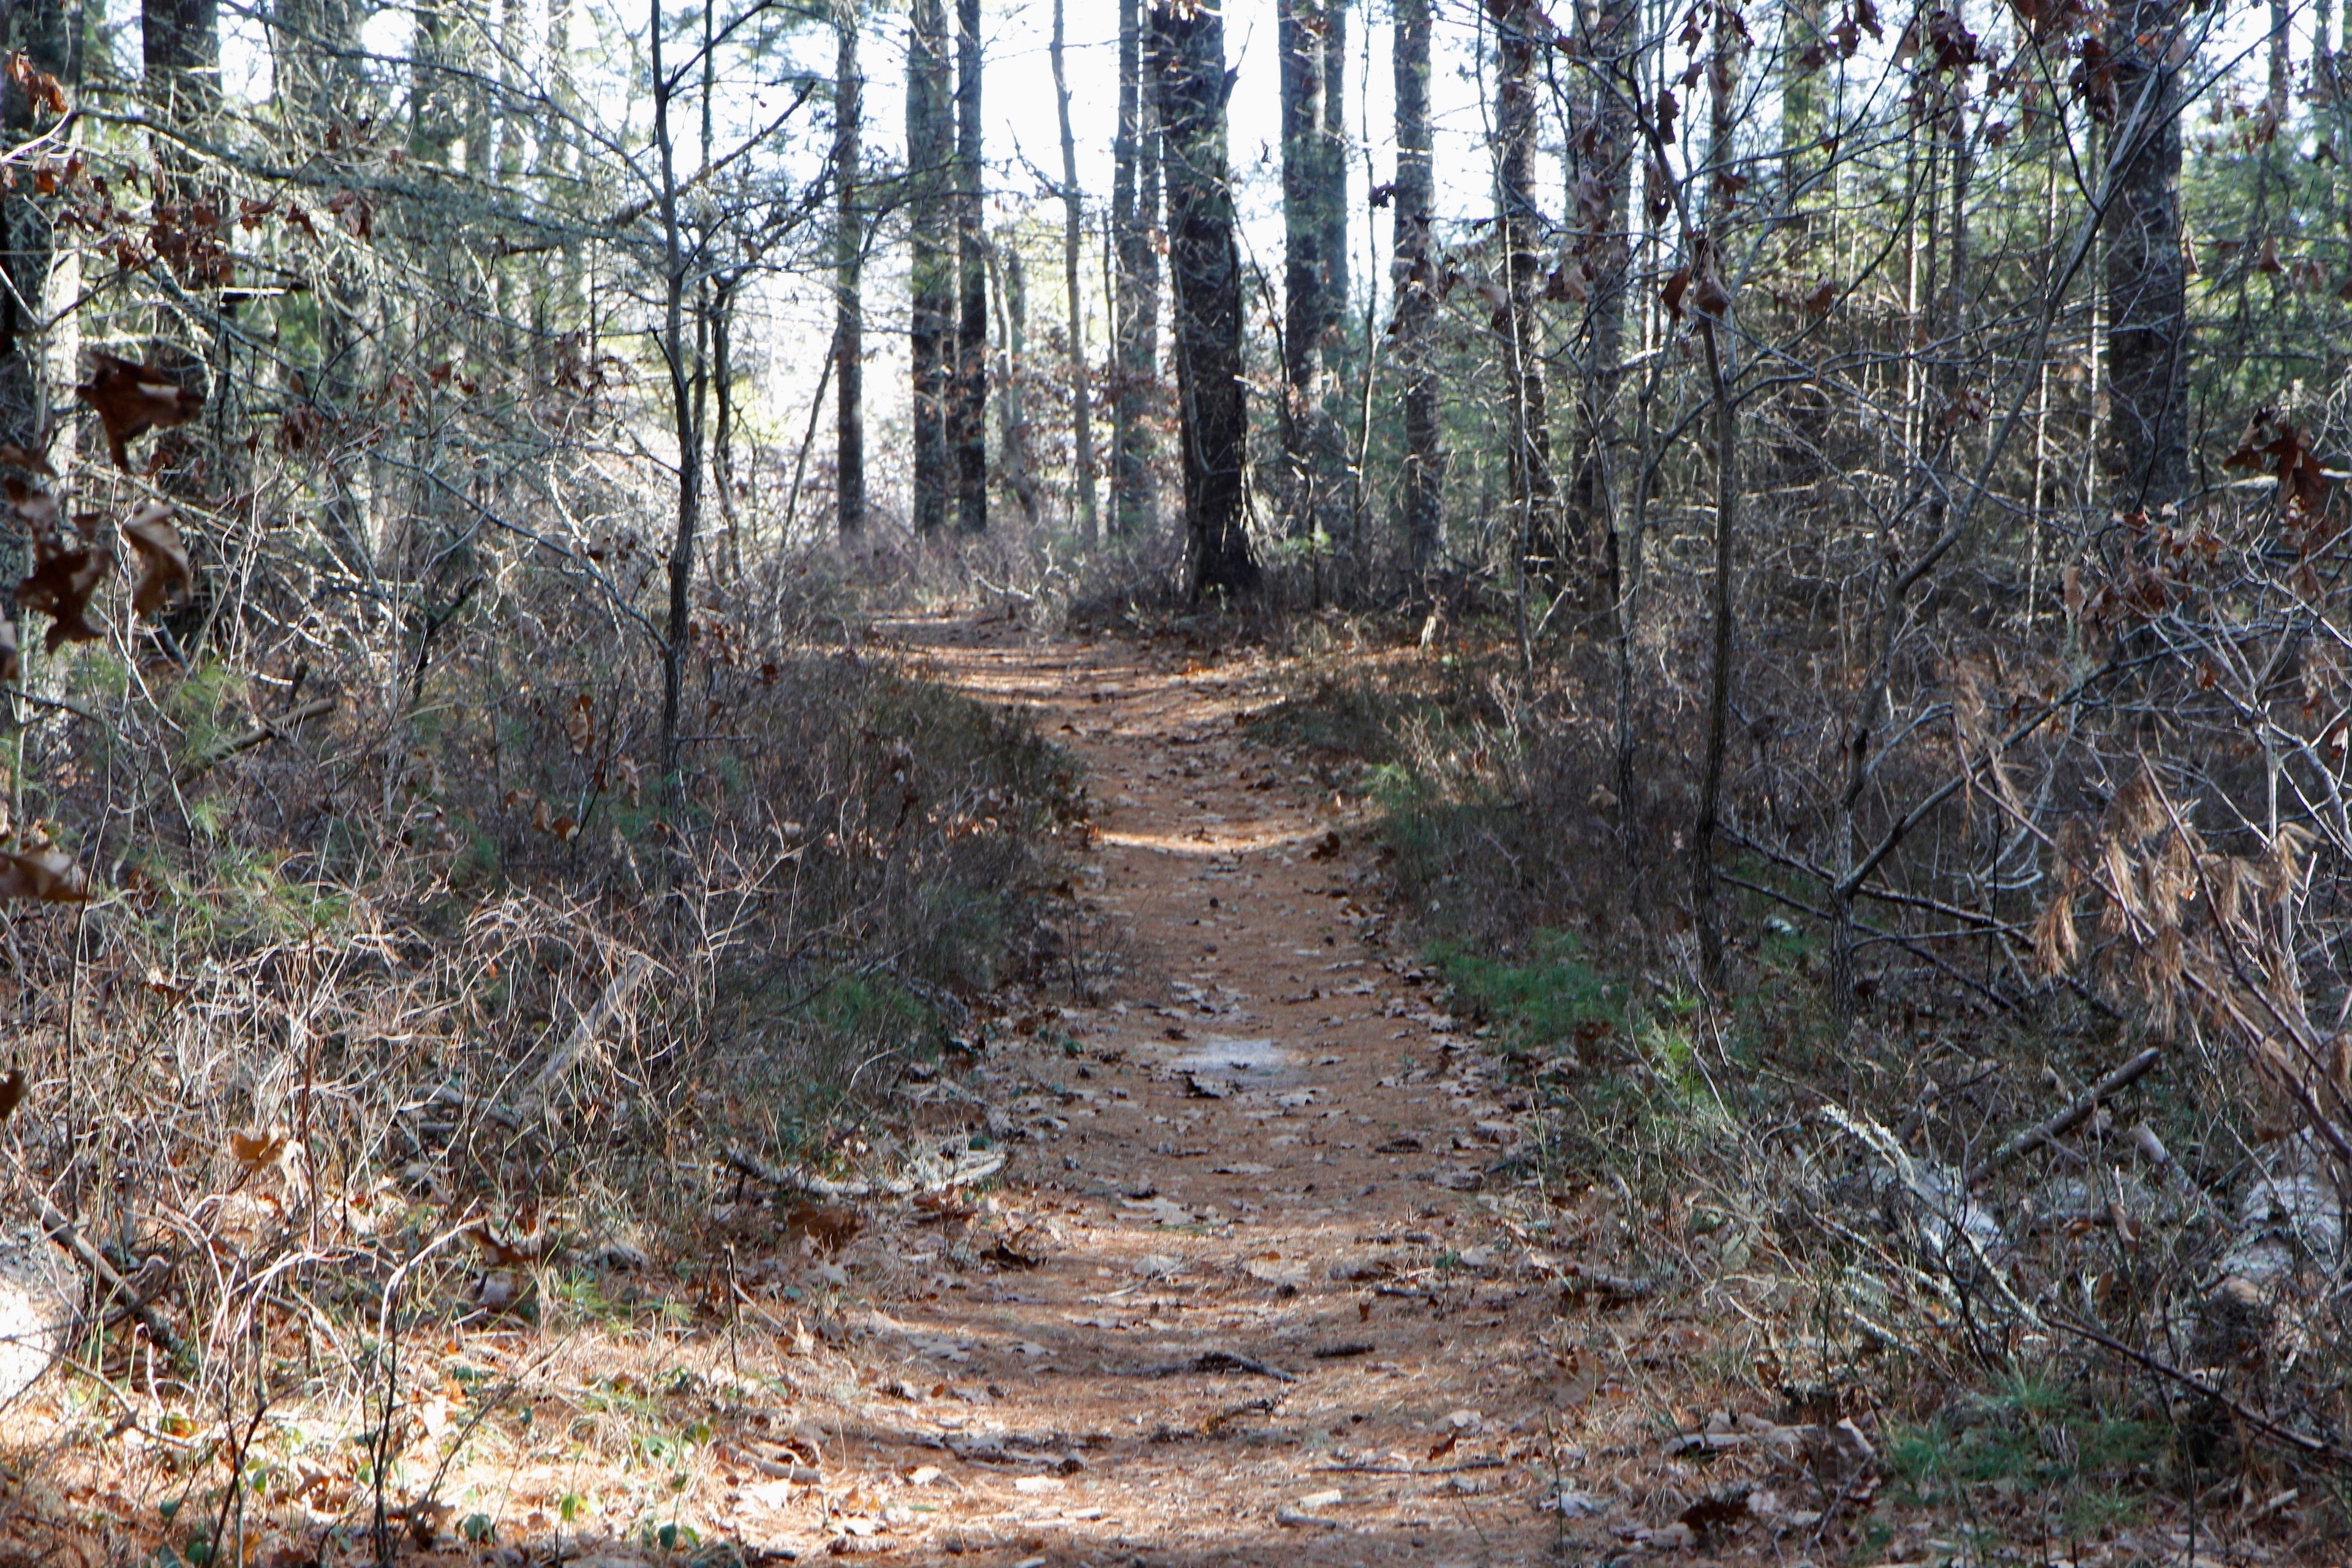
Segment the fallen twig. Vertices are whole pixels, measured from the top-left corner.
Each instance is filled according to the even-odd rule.
[[[1238,1372],[1272,1378],[1284,1383],[1297,1383],[1297,1376],[1243,1353],[1228,1350],[1217,1349],[1203,1352],[1187,1360],[1163,1363],[1127,1373],[1122,1375],[1144,1377],[1168,1377],[1192,1373]]]
[[[52,1241],[74,1257],[89,1271],[107,1295],[100,1309],[101,1316],[114,1311],[118,1304],[140,1323],[154,1344],[169,1355],[177,1356],[178,1341],[143,1296],[75,1226],[74,1222],[36,1188],[33,1192],[38,1220]]]
[[[1970,1167],[1962,1180],[1970,1188],[2036,1146],[2053,1142],[2089,1118],[2103,1102],[2152,1070],[2161,1058],[2160,1050],[2151,1047],[2142,1051],[2079,1094],[2063,1109],[2042,1122],[2013,1136],[1984,1160]]]
[[[1431,1477],[1503,1468],[1507,1462],[1500,1458],[1489,1457],[1471,1459],[1449,1465],[1416,1468],[1412,1467],[1360,1463],[1338,1464],[1318,1467],[1318,1471],[1326,1473],[1353,1473],[1423,1477]]]
[[[915,1173],[897,1178],[837,1182],[803,1171],[777,1166],[739,1148],[730,1147],[721,1152],[722,1163],[746,1175],[781,1189],[825,1199],[904,1197],[944,1191],[986,1178],[1003,1169],[1010,1156],[1001,1148],[967,1155],[943,1169],[917,1167]]]
[[[184,776],[194,777],[238,754],[282,735],[288,728],[310,719],[323,716],[334,710],[337,702],[331,696],[313,700],[273,719],[265,720],[221,742],[189,763]]]
[[[2045,1321],[2116,1353],[2156,1374],[2215,1403],[2238,1420],[2308,1456],[2342,1468],[2352,1468],[2352,1453],[2329,1442],[2288,1428],[2265,1416],[2190,1373],[2137,1349],[2061,1311],[2046,1312]]]
[[[578,1023],[570,1037],[556,1049],[516,1101],[512,1114],[517,1124],[538,1118],[547,1110],[552,1093],[572,1065],[627,1000],[652,968],[652,961],[642,953],[631,953],[594,1005]]]

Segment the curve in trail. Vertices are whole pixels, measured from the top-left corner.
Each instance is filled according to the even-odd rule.
[[[1099,834],[1080,895],[1092,931],[1115,933],[1119,974],[1092,1000],[1042,997],[1052,1023],[987,1054],[981,1091],[1009,1113],[1020,1151],[993,1220],[993,1262],[885,1291],[845,1358],[893,1398],[853,1401],[826,1434],[828,1483],[879,1521],[834,1548],[961,1563],[1515,1563],[1538,1560],[1557,1537],[1538,1509],[1561,1484],[1545,1390],[1557,1300],[1481,1189],[1517,1133],[1504,1090],[1465,1026],[1444,1016],[1409,956],[1377,943],[1377,885],[1366,854],[1348,844],[1346,809],[1296,753],[1249,741],[1236,721],[1273,697],[1270,665],[1245,654],[1202,663],[1162,648],[929,619],[885,627],[916,668],[987,702],[1021,710],[1087,763]]]

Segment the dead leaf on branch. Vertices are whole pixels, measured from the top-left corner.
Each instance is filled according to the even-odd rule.
[[[285,1134],[252,1133],[239,1131],[231,1134],[229,1142],[232,1157],[249,1170],[256,1170],[275,1163],[286,1151],[289,1141]]]
[[[1691,281],[1690,268],[1686,266],[1676,270],[1668,279],[1661,290],[1661,300],[1675,321],[1680,321],[1684,314],[1682,301]]]
[[[47,457],[47,443],[45,438],[40,450],[32,450],[16,442],[0,443],[0,461],[18,467],[48,478],[55,478],[56,474]]]
[[[7,58],[6,71],[8,79],[21,89],[29,104],[37,110],[57,115],[68,113],[68,103],[58,77],[36,68],[23,52],[12,52]]]
[[[2324,468],[2294,423],[2280,418],[2274,409],[2263,409],[2253,416],[2237,451],[2225,459],[2224,468],[2259,472],[2269,469],[2277,480],[2276,503],[2284,513],[2316,519],[2326,506],[2330,484]]]
[[[11,507],[21,517],[37,538],[53,532],[59,526],[61,516],[59,503],[54,495],[36,486],[29,486],[10,475],[0,486],[4,488]]]
[[[47,902],[81,902],[89,897],[88,879],[70,856],[52,846],[20,851],[0,851],[0,900],[27,898]]]
[[[121,531],[139,558],[141,568],[132,594],[133,608],[142,615],[153,615],[194,584],[190,558],[174,525],[173,508],[151,501],[121,525]]]
[[[327,203],[327,209],[341,219],[347,232],[355,237],[364,240],[373,237],[373,206],[365,196],[355,191],[346,190],[335,194]]]
[[[563,713],[562,724],[574,753],[583,755],[594,750],[596,735],[592,694],[583,691],[577,695]]]
[[[91,596],[112,565],[112,552],[100,547],[74,548],[63,546],[53,533],[36,530],[34,571],[16,586],[18,605],[53,617],[44,640],[45,651],[54,653],[64,642],[99,640],[104,633],[86,619]]]
[[[13,684],[18,679],[20,672],[19,647],[16,627],[13,620],[0,619],[0,683]]]
[[[180,385],[156,366],[135,363],[101,352],[93,354],[94,369],[90,381],[77,387],[77,395],[98,413],[105,431],[111,457],[118,468],[129,472],[126,444],[151,430],[178,426],[194,418],[204,405],[204,395]]]

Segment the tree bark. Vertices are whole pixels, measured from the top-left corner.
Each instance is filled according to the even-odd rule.
[[[1707,587],[1710,631],[1706,726],[1697,806],[1690,847],[1693,913],[1698,937],[1703,978],[1709,986],[1719,989],[1724,982],[1723,942],[1717,900],[1716,849],[1727,751],[1733,650],[1733,572],[1739,493],[1738,411],[1723,359],[1720,337],[1728,325],[1728,305],[1723,321],[1704,314],[1699,321],[1712,401],[1717,480],[1713,579]]]
[[[1739,407],[1727,360],[1727,341],[1737,342],[1730,331],[1733,280],[1722,278],[1720,264],[1737,188],[1725,182],[1734,158],[1735,108],[1745,36],[1728,9],[1717,15],[1710,63],[1710,230],[1690,236],[1690,291],[1698,317],[1713,417],[1716,476],[1713,578],[1707,588],[1710,641],[1705,749],[1690,851],[1693,911],[1705,984],[1719,992],[1725,982],[1723,940],[1717,901],[1717,840],[1727,754],[1733,662],[1734,569],[1740,496]]]
[[[1285,245],[1284,403],[1281,420],[1285,459],[1281,492],[1286,529],[1297,538],[1325,531],[1325,515],[1336,479],[1325,400],[1324,343],[1336,314],[1329,290],[1331,258],[1327,250],[1331,229],[1332,144],[1325,120],[1329,31],[1335,21],[1333,0],[1281,0],[1276,10]]]
[[[956,372],[949,436],[955,449],[958,526],[965,533],[983,531],[987,523],[987,315],[988,238],[984,231],[982,100],[982,68],[979,0],[958,0],[956,113],[956,201],[961,309],[955,355]]]
[[[1191,544],[1191,596],[1249,595],[1257,587],[1260,574],[1245,529],[1244,486],[1247,426],[1242,342],[1241,270],[1228,167],[1223,25],[1221,13],[1178,0],[1156,0],[1150,14],[1150,43],[1163,129],[1185,510]]]
[[[682,699],[682,680],[690,616],[690,587],[701,507],[701,453],[699,409],[699,365],[692,365],[684,314],[688,264],[670,112],[676,86],[664,66],[663,19],[660,0],[653,0],[649,30],[654,136],[658,163],[657,209],[662,228],[664,295],[660,333],[677,452],[676,526],[667,564],[667,612],[662,644],[663,699],[658,742],[665,803],[674,812],[682,800],[678,721]]]
[[[1027,312],[1025,266],[1017,245],[1008,241],[991,247],[996,277],[994,291],[1000,319],[997,384],[1002,471],[1028,523],[1035,525],[1042,516],[1042,500],[1035,474],[1025,395],[1028,374],[1026,360]]]
[[[31,179],[17,179],[0,190],[0,268],[5,268],[7,287],[0,291],[0,437],[35,454],[46,447],[47,395],[42,380],[42,341],[34,335],[45,305],[53,260],[51,206],[56,198],[41,196]],[[72,56],[67,9],[60,0],[36,0],[0,10],[6,50],[25,57],[29,66],[73,85],[68,73]],[[0,74],[0,120],[13,145],[21,145],[55,122],[52,115],[35,103],[15,75]],[[26,566],[25,547],[12,538],[0,545],[0,613],[15,616],[15,589]]]
[[[1782,187],[1793,196],[1807,177],[1813,163],[1822,132],[1822,75],[1829,46],[1823,27],[1824,0],[1792,0],[1785,13],[1785,33],[1781,66],[1781,142],[1783,149]]]
[[[2171,0],[2131,0],[2116,11],[2109,37],[2116,101],[2129,110],[2154,79],[2156,98],[2105,218],[2107,361],[2110,415],[2107,462],[2116,511],[2151,511],[2184,499],[2190,486],[2186,397],[2186,268],[2180,242],[2181,98],[2177,68],[2165,59],[2179,20]]]
[[[1537,136],[1536,63],[1550,32],[1535,0],[1488,0],[1488,13],[1496,31],[1497,235],[1507,271],[1505,304],[1493,320],[1503,360],[1508,447],[1507,467],[1512,504],[1518,520],[1522,578],[1558,586],[1563,572],[1558,486],[1552,465],[1547,386],[1536,312],[1546,226],[1535,199],[1534,170]]]
[[[918,532],[929,536],[946,526],[954,485],[948,425],[952,355],[950,325],[955,283],[948,184],[954,157],[952,113],[949,95],[950,50],[944,0],[913,0],[908,51],[907,165],[910,240],[910,352],[913,410],[913,522]]]
[[[456,90],[456,78],[451,68],[456,20],[450,10],[456,0],[415,0],[409,65],[409,125],[411,155],[421,162],[446,167],[463,132],[463,112]]]
[[[836,19],[835,120],[833,166],[836,203],[835,246],[836,321],[833,349],[836,402],[836,527],[843,535],[854,535],[863,531],[866,509],[862,392],[863,326],[862,101],[864,82],[859,58],[859,0],[840,0]]]
[[[1084,541],[1093,542],[1098,531],[1097,479],[1081,275],[1084,203],[1078,182],[1065,57],[1065,0],[1054,0],[1050,61],[1055,86],[1063,172],[1062,195],[1065,214],[1064,266],[1067,317],[1068,364],[1076,474],[1076,510],[1079,532]]]
[[[2290,0],[2271,0],[2269,18],[2268,77],[2265,104],[2274,128],[2284,127],[2290,106],[2291,73]]]
[[[1144,8],[1150,0],[1120,0],[1118,117],[1115,138],[1112,247],[1114,253],[1111,484],[1113,529],[1129,538],[1148,529],[1157,511],[1153,433],[1150,424],[1157,387],[1160,266],[1157,227],[1160,204],[1160,163],[1156,88],[1150,79],[1142,46]]]
[[[1335,381],[1345,372],[1346,346],[1344,338],[1333,335],[1333,329],[1343,329],[1347,322],[1350,293],[1349,239],[1348,162],[1350,145],[1346,126],[1348,43],[1347,0],[1318,0],[1325,17],[1322,107],[1324,192],[1318,204],[1325,226],[1320,249],[1324,268],[1324,296],[1328,313],[1323,348],[1326,379]]]
[[[1578,411],[1580,427],[1568,509],[1578,535],[1601,542],[1603,580],[1612,622],[1626,615],[1622,537],[1610,484],[1610,458],[1617,435],[1617,407],[1622,374],[1624,317],[1631,265],[1627,215],[1635,133],[1630,96],[1603,84],[1594,93],[1591,112],[1579,138],[1573,250],[1576,263],[1591,278],[1581,332],[1585,369]],[[1587,42],[1597,72],[1622,78],[1636,65],[1638,10],[1635,0],[1602,0]]]
[[[1431,209],[1433,204],[1433,142],[1429,103],[1431,0],[1395,0],[1394,17],[1395,132],[1398,150],[1393,201],[1392,274],[1395,297],[1394,338],[1402,377],[1405,452],[1402,478],[1402,527],[1414,573],[1424,575],[1434,565],[1442,544],[1444,465],[1433,340],[1436,322],[1435,276],[1431,258]]]

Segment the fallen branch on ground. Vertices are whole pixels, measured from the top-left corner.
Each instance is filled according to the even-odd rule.
[[[334,698],[317,698],[271,720],[264,720],[220,743],[189,764],[184,776],[192,778],[205,772],[234,756],[284,734],[288,729],[306,721],[331,713],[337,705]]]
[[[2141,1052],[2078,1095],[2063,1109],[2042,1122],[2015,1135],[1983,1161],[1969,1168],[1963,1178],[1964,1185],[1972,1187],[2035,1147],[2051,1142],[2086,1120],[2107,1100],[2150,1071],[2160,1061],[2161,1051],[2152,1047]]]
[[[1217,1349],[1203,1352],[1187,1360],[1159,1364],[1126,1373],[1120,1375],[1160,1378],[1180,1375],[1189,1373],[1238,1372],[1272,1378],[1284,1383],[1297,1383],[1299,1377],[1261,1361],[1234,1351]]]
[[[548,1108],[553,1092],[572,1066],[628,999],[653,966],[650,958],[632,952],[593,1008],[578,1023],[571,1036],[551,1057],[517,1100],[511,1113],[515,1124],[539,1118]]]
[[[830,1200],[912,1196],[944,1191],[982,1180],[1003,1169],[1010,1156],[1002,1149],[973,1152],[942,1168],[927,1169],[919,1162],[914,1174],[896,1178],[836,1182],[808,1172],[776,1166],[736,1147],[722,1151],[722,1163],[746,1175],[786,1191]]]

